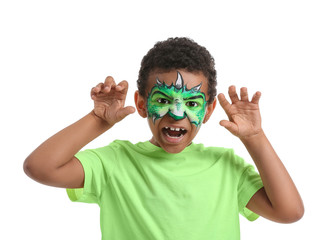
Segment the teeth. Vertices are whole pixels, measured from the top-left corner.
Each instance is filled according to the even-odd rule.
[[[170,129],[172,131],[181,131],[179,130],[184,131],[186,130],[183,128],[177,128],[169,127],[165,127],[165,129]]]

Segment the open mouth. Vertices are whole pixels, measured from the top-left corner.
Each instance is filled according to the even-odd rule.
[[[162,130],[162,131],[166,136],[171,138],[175,138],[175,139],[183,137],[187,132],[187,130],[183,128],[164,127]]]

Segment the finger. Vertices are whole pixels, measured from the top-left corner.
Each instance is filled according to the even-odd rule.
[[[120,121],[130,114],[134,113],[135,112],[135,108],[131,106],[126,106],[128,107],[125,107],[118,111],[118,115],[117,116],[119,121]]]
[[[103,84],[104,83],[100,83],[98,84],[93,88],[91,89],[96,93],[100,92],[101,88],[102,90]]]
[[[233,104],[234,103],[235,103],[239,101],[238,95],[237,95],[236,91],[236,87],[232,85],[232,86],[229,87],[229,89],[228,93]]]
[[[249,102],[248,95],[248,93],[247,88],[243,87],[240,89],[241,102],[242,101]]]
[[[221,106],[226,112],[227,110],[231,106],[230,104],[227,100],[224,94],[222,93],[221,92],[218,96],[218,99]]]
[[[99,84],[92,88],[90,94],[92,98],[95,97],[99,92],[100,94],[101,88],[102,90],[103,83],[99,83]]]
[[[225,120],[221,120],[219,124],[224,127],[233,134],[236,135],[236,134],[238,130],[237,125],[235,123]]]
[[[114,77],[109,76],[107,77],[106,78],[103,85],[102,91],[105,93],[111,92],[109,91],[116,86],[116,84],[113,78]]]
[[[116,90],[119,91],[124,91],[124,93],[126,93],[128,89],[129,84],[128,83],[128,82],[124,80],[122,81],[116,86]]]
[[[257,92],[253,95],[252,100],[251,102],[257,104],[258,104],[261,96],[261,92],[257,91],[259,92]]]

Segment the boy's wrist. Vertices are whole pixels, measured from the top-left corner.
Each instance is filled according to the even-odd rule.
[[[266,136],[263,130],[261,129],[260,131],[250,136],[245,137],[241,138],[240,139],[244,145],[246,145],[251,144],[256,142],[260,142],[266,138]]]
[[[92,110],[89,114],[95,121],[99,126],[106,129],[107,130],[113,126],[115,124],[111,124],[105,120],[95,114],[96,113]]]

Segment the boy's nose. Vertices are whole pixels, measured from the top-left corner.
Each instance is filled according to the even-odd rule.
[[[179,100],[177,98],[174,102],[174,103],[170,108],[169,115],[176,120],[180,120],[186,117],[186,115],[182,106],[182,102]]]

